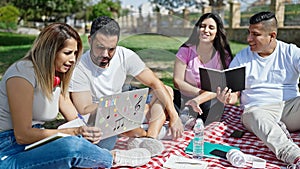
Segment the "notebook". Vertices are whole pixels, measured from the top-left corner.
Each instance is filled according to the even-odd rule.
[[[149,88],[138,89],[124,92],[117,94],[104,96],[99,99],[97,104],[97,109],[94,113],[84,116],[84,118],[89,126],[95,126],[100,128],[103,134],[101,138],[103,139],[123,133],[139,127],[141,126],[144,120],[145,116],[144,111]],[[84,124],[80,118],[73,120],[58,127],[59,129],[63,128],[76,127],[84,125]]]
[[[214,150],[220,150],[222,151],[227,152],[232,149],[237,149],[237,150],[241,149],[239,147],[231,146],[223,144],[213,143],[208,142],[204,142],[204,156],[206,157],[215,158],[219,158],[219,157],[214,155],[209,152],[212,152]],[[194,153],[193,152],[193,138],[185,149],[185,153],[190,154]]]
[[[27,145],[24,150],[29,150],[45,144],[47,143],[63,137],[70,136],[71,136],[71,135],[63,133],[57,133],[53,135],[43,139],[34,143]]]

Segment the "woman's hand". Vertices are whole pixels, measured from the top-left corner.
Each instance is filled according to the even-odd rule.
[[[92,143],[95,144],[99,143],[99,142],[101,139],[102,134],[103,134],[99,128],[95,127],[82,126],[77,128],[77,134],[80,134],[81,135]]]
[[[188,105],[192,107],[193,111],[198,112],[200,116],[202,113],[203,115],[203,112],[199,105],[196,101],[197,100],[192,99],[190,100],[189,100],[184,104],[187,105]]]

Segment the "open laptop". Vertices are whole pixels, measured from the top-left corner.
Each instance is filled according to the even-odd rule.
[[[140,127],[144,120],[145,116],[144,111],[149,88],[138,89],[124,92],[117,94],[104,96],[100,98],[95,112],[84,116],[85,121],[87,122],[88,126],[95,126],[101,129],[101,132],[104,134],[100,137],[103,139],[126,132],[127,131]],[[79,126],[85,125],[80,118],[74,120],[60,126],[58,128],[65,128]]]

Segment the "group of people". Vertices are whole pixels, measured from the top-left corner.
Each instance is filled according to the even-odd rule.
[[[182,137],[183,125],[173,103],[173,90],[161,82],[136,53],[128,49],[117,45],[120,37],[120,27],[114,19],[105,16],[101,16],[93,21],[88,39],[90,49],[83,53],[82,42],[77,32],[67,24],[61,23],[54,23],[44,28],[34,42],[32,47],[24,58],[10,66],[4,74],[0,83],[0,140],[0,168],[110,168],[114,166],[138,166],[147,163],[151,157],[163,152],[163,144],[157,139],[165,121],[169,120],[169,130],[174,139]],[[213,13],[207,13],[201,16],[195,25],[192,33],[188,39],[179,49],[176,55],[174,70],[174,85],[180,92],[184,102],[205,121],[210,111],[223,111],[224,104],[234,104],[239,100],[244,109],[241,120],[245,127],[256,135],[275,153],[277,158],[296,168],[300,168],[300,148],[285,134],[286,130],[291,131],[296,131],[300,129],[299,120],[300,103],[298,85],[300,69],[300,49],[294,45],[288,44],[276,39],[277,33],[277,21],[273,12],[260,12],[250,18],[249,34],[247,38],[249,46],[241,51],[233,58],[222,21],[218,15]],[[134,139],[129,142],[130,150],[117,150],[113,149],[118,136],[101,139],[101,129],[90,126],[84,126],[62,129],[44,129],[42,125],[45,121],[53,120],[59,112],[69,121],[78,118],[78,114],[85,115],[94,111],[96,101],[102,96],[120,93],[128,75],[132,76],[151,89],[151,99],[145,112],[146,120],[149,125],[148,129],[138,128],[123,134]],[[199,75],[199,67],[206,67],[220,70],[242,65],[246,65],[246,86],[245,90],[233,93],[229,88],[222,89],[218,88],[216,93],[202,90]],[[59,132],[71,135],[46,144],[28,151],[24,150],[25,146]]]

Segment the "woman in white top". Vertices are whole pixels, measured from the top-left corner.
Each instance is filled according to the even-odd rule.
[[[42,124],[47,121],[54,120],[60,111],[67,120],[72,120],[77,118],[77,111],[69,98],[68,89],[69,82],[75,65],[78,58],[82,52],[82,42],[79,35],[73,28],[66,24],[60,23],[54,23],[44,28],[35,41],[31,49],[24,58],[10,66],[4,75],[0,83],[0,168],[43,168],[43,169],[80,167],[81,168],[91,168],[96,167],[107,168],[111,167],[114,161],[118,165],[125,165],[120,162],[123,153],[130,155],[134,152],[133,158],[147,156],[143,161],[135,162],[130,162],[125,164],[131,166],[141,165],[149,161],[150,152],[145,153],[138,150],[132,150],[128,152],[120,151],[110,152],[95,145],[101,138],[101,132],[100,128],[83,126],[75,128],[59,129],[43,129]],[[59,132],[71,135],[66,137],[53,141],[30,150],[24,150],[25,146],[43,139],[50,136]]]

